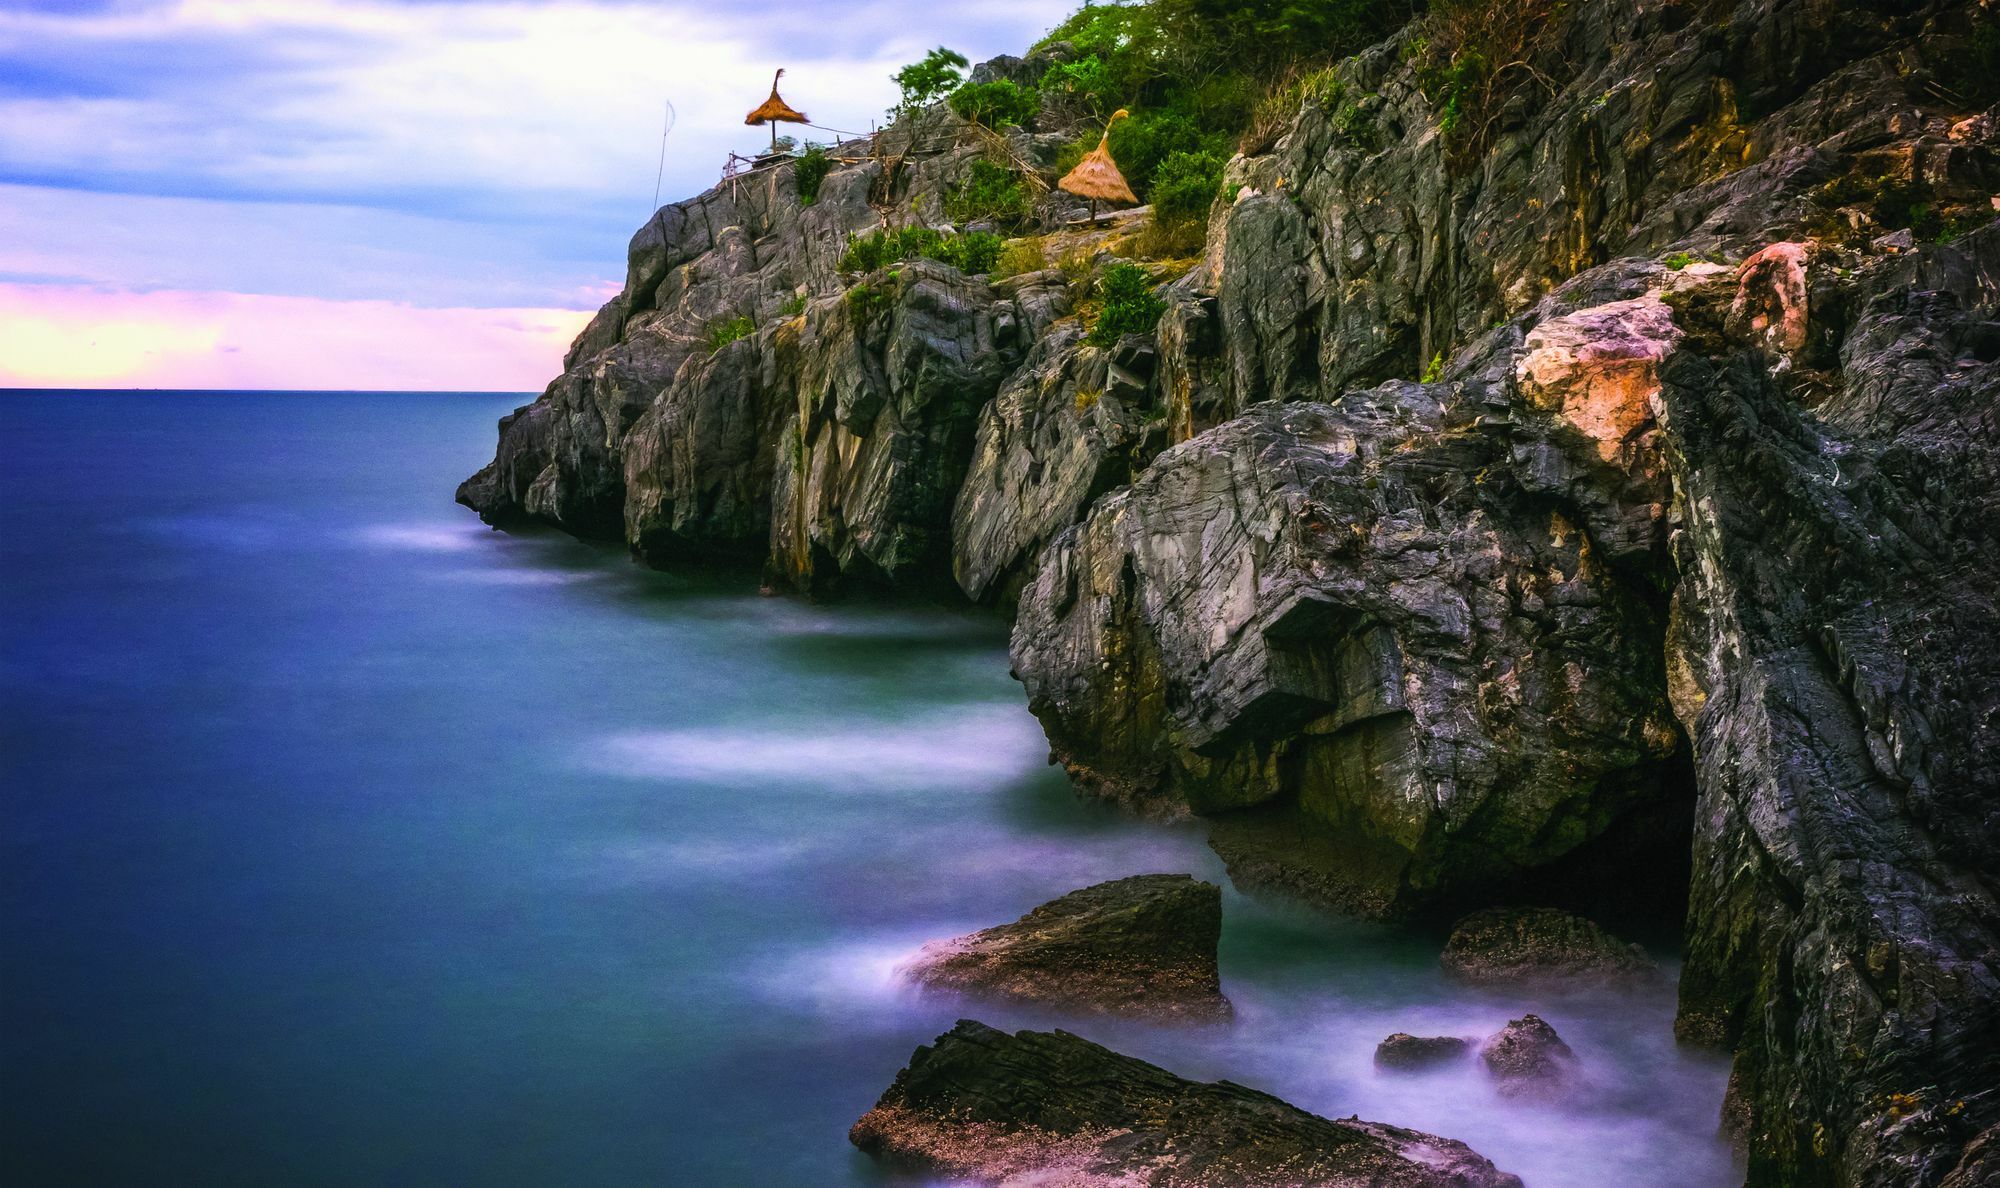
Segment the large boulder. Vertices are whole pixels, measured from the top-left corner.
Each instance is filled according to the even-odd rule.
[[[1319,1118],[1266,1094],[1227,1082],[1197,1083],[1064,1032],[1007,1034],[972,1021],[962,1021],[930,1046],[920,1047],[879,1101],[849,1132],[856,1147],[890,1161],[977,1184],[1060,1184],[1070,1188],[1111,1188],[1203,1184],[1332,1188],[1366,1184],[1376,1188],[1518,1188],[1521,1182],[1457,1141],[1382,1124]]]
[[[1231,1007],[1220,988],[1216,954],[1221,924],[1220,888],[1187,875],[1158,874],[1128,877],[1081,889],[1039,906],[1015,922],[926,946],[903,972],[921,986],[1040,1002],[1091,1013],[1111,1013],[1167,1020],[1207,1021],[1229,1016]]]
[[[1591,921],[1553,908],[1497,908],[1480,911],[1460,920],[1453,929],[1440,959],[1445,972],[1458,980],[1481,985],[1514,985],[1571,982],[1628,981],[1657,973],[1657,966],[1641,947],[1618,940]]]
[[[1265,865],[1308,867],[1336,907],[1397,916],[1441,898],[1507,882],[1586,847],[1625,812],[1659,800],[1679,741],[1663,690],[1658,605],[1607,562],[1581,524],[1516,477],[1505,441],[1456,422],[1459,384],[1388,384],[1325,404],[1262,405],[1161,455],[1130,487],[1099,500],[1081,524],[1056,537],[1022,596],[1012,641],[1014,666],[1059,758],[1086,785],[1122,800],[1207,814],[1280,813],[1287,824],[1276,839],[1217,833],[1239,883]],[[1268,863],[1266,839],[1291,849]]]

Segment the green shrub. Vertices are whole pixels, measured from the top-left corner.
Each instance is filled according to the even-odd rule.
[[[739,315],[710,324],[708,328],[708,345],[712,353],[740,339],[750,336],[756,332],[756,324],[750,315]]]
[[[1097,283],[1096,292],[1102,303],[1102,309],[1088,337],[1091,343],[1102,346],[1114,345],[1123,335],[1151,333],[1166,308],[1166,303],[1155,294],[1150,279],[1144,270],[1133,264],[1117,264],[1106,270]]]
[[[884,262],[885,234],[879,231],[871,234],[851,237],[838,266],[839,270],[845,272],[871,273],[879,269]]]
[[[983,160],[974,160],[964,181],[945,196],[944,204],[946,215],[958,224],[989,219],[1010,227],[1018,226],[1028,216],[1030,204],[1020,178],[1015,172]]]
[[[889,291],[863,282],[845,292],[843,299],[847,306],[861,319],[867,320],[887,310],[893,302],[893,296]]]
[[[1110,139],[1112,153],[1127,180],[1138,194],[1147,194],[1157,169],[1173,153],[1200,154],[1206,152],[1227,159],[1227,135],[1205,131],[1198,119],[1183,110],[1136,110],[1131,118],[1112,124]]]
[[[881,230],[851,239],[839,265],[841,271],[871,273],[887,265],[921,258],[944,262],[969,274],[990,273],[995,266],[1006,241],[991,232],[946,235],[927,227],[914,226],[890,230]]]
[[[832,159],[823,147],[809,144],[805,151],[794,164],[794,180],[802,206],[811,206],[817,202],[821,186],[833,163]]]
[[[1205,221],[1221,186],[1225,162],[1221,154],[1210,151],[1195,153],[1176,151],[1165,158],[1155,172],[1148,195],[1153,206],[1155,220],[1166,223]]]
[[[1061,97],[1074,112],[1101,115],[1107,108],[1109,99],[1118,92],[1109,71],[1101,57],[1094,53],[1073,61],[1054,64],[1045,72],[1039,83],[1039,92]]]
[[[1001,255],[1005,242],[999,235],[988,232],[975,232],[945,238],[932,258],[941,260],[969,275],[988,274],[994,270]]]
[[[1435,353],[1421,374],[1420,382],[1426,384],[1433,384],[1439,382],[1443,376],[1445,365],[1445,359],[1442,351]]]
[[[901,92],[901,100],[891,114],[907,113],[926,107],[953,91],[963,79],[963,70],[970,64],[964,56],[940,45],[917,62],[905,66],[892,77]]]
[[[1694,258],[1690,253],[1683,251],[1677,251],[1666,256],[1663,262],[1670,270],[1677,271],[1683,270],[1694,262]]]
[[[1346,93],[1346,88],[1342,85],[1330,99],[1333,129],[1354,147],[1369,153],[1380,146],[1380,133],[1371,108],[1364,104],[1377,97],[1373,93],[1350,97]]]
[[[1040,109],[1040,95],[1034,88],[1020,86],[1008,80],[997,80],[989,83],[969,83],[952,92],[949,98],[950,107],[962,118],[992,128],[1030,125]]]
[[[779,307],[780,314],[785,317],[795,317],[803,313],[808,303],[808,296],[801,291],[785,299]]]

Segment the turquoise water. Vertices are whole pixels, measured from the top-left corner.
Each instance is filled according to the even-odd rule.
[[[1157,869],[1222,875],[1197,831],[1135,822],[1074,798],[1008,676],[1002,627],[949,607],[814,605],[755,596],[755,575],[679,578],[637,570],[619,552],[549,535],[496,535],[450,503],[451,487],[489,454],[493,422],[517,397],[435,395],[0,395],[9,440],[0,493],[0,1177],[12,1184],[490,1184],[830,1185],[882,1182],[844,1135],[911,1053],[962,1014],[1007,1027],[1058,1023],[1193,1076],[1231,1077],[1330,1115],[1356,1114],[1460,1137],[1533,1185],[1722,1185],[1735,1179],[1713,1133],[1725,1069],[1670,1043],[1671,989],[1534,1001],[1463,992],[1436,975],[1434,942],[1227,898],[1223,963],[1239,1024],[1201,1033],[1073,1021],[907,994],[891,971],[921,941],[997,922],[1089,881]],[[1368,1053],[1391,1030],[1485,1034],[1526,1008],[1548,1016],[1584,1058],[1594,1091],[1573,1111],[1502,1103],[1471,1066],[1414,1079],[1378,1078]]]

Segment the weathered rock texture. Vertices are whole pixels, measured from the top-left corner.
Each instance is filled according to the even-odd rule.
[[[1209,1021],[1228,1017],[1231,1007],[1220,986],[1216,955],[1221,928],[1221,889],[1186,875],[1159,874],[1129,877],[1084,888],[1037,907],[1018,921],[926,946],[903,972],[906,977],[923,986],[1041,1002],[1091,1013],[1109,1013],[1172,1021]]]
[[[1480,1047],[1480,1058],[1502,1093],[1509,1096],[1553,1099],[1565,1096],[1575,1088],[1577,1063],[1574,1053],[1550,1024],[1533,1013],[1510,1022]]]
[[[1375,1123],[1323,1119],[1233,1082],[1196,1083],[1061,1031],[1005,1033],[963,1020],[931,1046],[920,1047],[875,1107],[855,1124],[849,1136],[859,1148],[890,1160],[981,1184],[1048,1183],[1084,1188],[1181,1185],[1238,1188],[1326,1188],[1368,1185],[1383,1188],[1496,1188],[1521,1184],[1458,1141]]]
[[[1399,1032],[1386,1037],[1378,1046],[1374,1055],[1374,1063],[1379,1068],[1401,1071],[1425,1069],[1455,1063],[1465,1059],[1472,1049],[1472,1041],[1461,1037],[1422,1037]]]
[[[1440,959],[1446,973],[1464,982],[1487,985],[1626,981],[1657,973],[1657,966],[1641,947],[1618,940],[1587,919],[1550,908],[1494,908],[1472,914],[1455,925]]]
[[[497,458],[460,491],[492,523],[538,520],[628,542],[650,564],[760,557],[776,579],[817,591],[845,577],[1016,603],[1013,662],[1057,756],[1083,785],[1155,813],[1204,815],[1235,878],[1388,918],[1517,902],[1579,903],[1636,884],[1688,887],[1680,1033],[1736,1053],[1731,1100],[1755,1183],[1937,1186],[2000,1114],[2000,545],[2000,227],[2000,112],[1973,109],[1980,0],[1650,0],[1553,5],[1459,4],[1346,63],[1267,150],[1233,161],[1200,267],[1161,288],[1170,308],[1150,340],[1088,346],[1060,271],[996,282],[923,263],[862,280],[835,271],[847,234],[892,219],[942,217],[941,194],[984,149],[939,109],[890,132],[885,153],[829,174],[817,205],[801,207],[785,167],[662,210],[633,242],[625,290],[591,323],[545,397],[505,420]],[[1492,87],[1447,100],[1431,52],[1451,41],[1501,67]],[[742,314],[757,332],[712,351],[710,330]],[[1009,133],[1008,152],[1047,158],[1051,136]]]

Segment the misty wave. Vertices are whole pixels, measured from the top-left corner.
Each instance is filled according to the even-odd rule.
[[[601,579],[604,575],[597,571],[522,568],[518,569],[454,569],[434,574],[436,580],[453,583],[496,586],[525,587],[541,587],[578,584]]]
[[[482,525],[404,524],[378,524],[361,529],[353,535],[358,543],[379,548],[423,552],[463,552],[476,548],[481,540],[491,533]]]
[[[996,707],[929,716],[902,724],[860,721],[844,725],[802,724],[636,732],[612,736],[585,756],[584,765],[600,773],[639,779],[766,782],[781,780],[807,785],[907,788],[1005,782],[1042,767],[1047,747],[1037,723],[1024,711]]]

